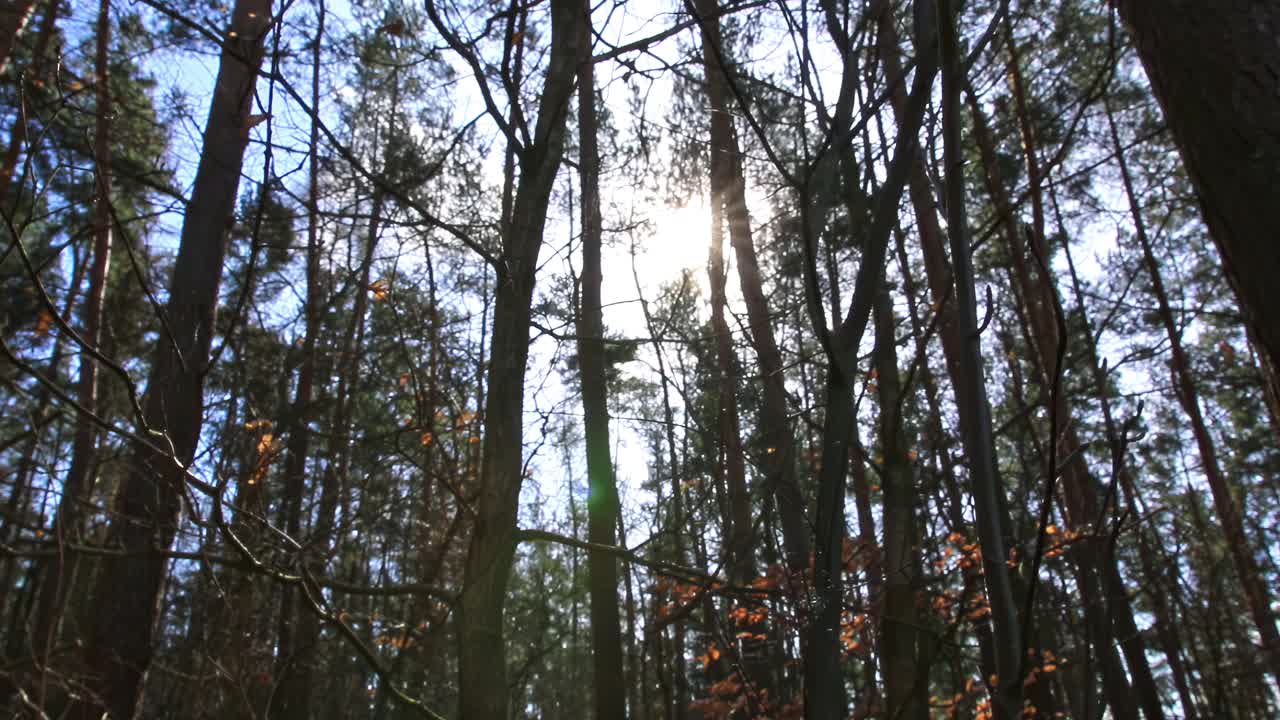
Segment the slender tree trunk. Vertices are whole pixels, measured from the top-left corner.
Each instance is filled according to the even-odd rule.
[[[737,264],[737,271],[747,310],[751,341],[756,353],[764,390],[759,429],[766,447],[765,470],[767,487],[777,500],[788,570],[798,581],[807,572],[809,557],[809,532],[805,517],[806,505],[796,475],[795,445],[788,418],[782,356],[776,342],[751,228],[745,193],[745,180],[738,141],[729,107],[727,81],[716,54],[725,55],[718,18],[714,17],[714,3],[701,0],[704,70],[710,107],[712,201],[716,209],[722,206]],[[738,543],[751,543],[750,535],[738,534]]]
[[[740,431],[740,417],[737,399],[737,364],[730,330],[725,318],[727,276],[723,248],[726,223],[735,247],[741,256],[740,242],[751,243],[743,180],[737,156],[737,143],[729,113],[724,74],[716,55],[724,54],[714,0],[699,0],[698,11],[702,18],[702,56],[710,107],[710,174],[712,233],[709,268],[712,311],[711,321],[715,340],[719,372],[719,414],[721,442],[730,500],[732,531],[728,532],[731,576],[736,582],[745,582],[754,574],[753,539],[750,502],[745,475],[745,460]],[[785,432],[788,426],[784,419],[771,433]]]
[[[485,425],[475,523],[465,567],[463,590],[456,607],[459,651],[459,715],[470,720],[506,720],[508,710],[503,622],[506,588],[515,550],[519,493],[523,474],[522,434],[525,366],[528,356],[532,296],[551,190],[562,157],[566,118],[577,68],[585,52],[581,45],[582,5],[574,0],[552,0],[551,54],[541,95],[533,143],[520,151],[521,177],[515,194],[496,292],[484,421]]]
[[[883,459],[884,519],[884,593],[881,620],[881,652],[885,685],[886,717],[907,720],[929,720],[928,646],[931,642],[920,613],[917,595],[921,562],[915,512],[916,486],[902,414],[903,401],[895,341],[895,327],[889,290],[883,289],[875,305],[876,341],[875,352],[876,388],[880,406],[879,434]]]
[[[1022,711],[1022,684],[1020,674],[1022,645],[1021,630],[1008,571],[996,482],[995,461],[990,412],[983,371],[965,196],[961,134],[961,94],[964,82],[964,69],[956,26],[957,15],[951,0],[938,0],[939,35],[942,51],[942,89],[944,154],[946,166],[946,202],[958,313],[957,324],[962,345],[956,388],[963,440],[969,459],[970,477],[985,578],[992,616],[997,674],[992,693],[1002,717],[1019,718]]]
[[[852,402],[853,388],[838,367],[829,367],[826,389],[826,416],[824,421],[815,536],[814,591],[816,602],[810,610],[805,657],[805,716],[812,719],[844,717],[846,704],[840,657],[839,636],[844,605],[842,574],[845,484],[854,416]]]
[[[1112,139],[1137,238],[1142,249],[1143,257],[1157,303],[1159,315],[1170,343],[1171,361],[1177,398],[1187,415],[1202,463],[1202,470],[1210,487],[1216,509],[1226,537],[1229,553],[1261,640],[1265,665],[1275,683],[1280,684],[1280,634],[1277,630],[1271,595],[1255,556],[1253,546],[1245,532],[1239,508],[1218,459],[1216,445],[1203,416],[1190,362],[1182,343],[1182,336],[1174,317],[1160,271],[1160,265],[1152,246],[1113,117],[1108,106],[1107,111]]]
[[[1280,0],[1263,0],[1225,4],[1211,0],[1115,0],[1126,24],[1198,194],[1208,228],[1221,254],[1226,274],[1256,339],[1271,406],[1280,409],[1280,305],[1274,298],[1275,277],[1280,277],[1280,244],[1274,241],[1275,228],[1280,227],[1280,51],[1275,40],[1280,34]],[[1276,648],[1271,648],[1273,673],[1279,671]]]
[[[1186,720],[1198,720],[1198,710],[1191,691],[1189,676],[1182,658],[1182,644],[1165,589],[1162,574],[1154,568],[1155,558],[1168,558],[1160,538],[1152,536],[1145,522],[1137,530],[1138,553],[1144,579],[1143,588],[1154,613],[1157,638],[1169,664]],[[1103,414],[1105,431],[1111,448],[1114,478],[1112,482],[1118,484],[1127,497],[1130,511],[1139,516],[1134,510],[1133,480],[1126,455],[1126,450],[1111,407],[1111,392],[1099,355],[1094,328],[1084,301],[1083,289],[1072,258],[1070,242],[1064,242],[1063,248],[1069,269],[1076,301],[1076,311],[1084,326],[1084,337],[1089,354],[1089,367]],[[1059,232],[1066,238],[1066,230],[1059,211],[1052,183],[1050,193]],[[1138,635],[1135,627],[1131,635]]]
[[[910,169],[909,193],[919,235],[932,311],[938,315],[936,322],[943,349],[944,371],[956,387],[960,386],[960,362],[962,347],[953,288],[953,277],[945,252],[945,241],[935,208],[936,204],[923,157],[917,156]],[[931,425],[928,433],[936,439],[932,444],[941,464],[948,518],[954,532],[967,533],[967,524],[963,515],[963,500],[950,455],[944,448],[946,431],[942,424],[941,402],[932,379],[924,344],[922,321],[914,319],[922,383],[926,386]],[[893,24],[882,20],[879,27],[878,42],[888,81],[893,87],[890,98],[895,116],[900,119],[905,111],[907,96],[901,86],[902,70],[898,37]],[[996,673],[992,628],[989,623],[978,623],[975,628],[979,642],[983,676],[989,678]],[[966,597],[982,583],[980,568],[965,567]],[[913,285],[903,242],[898,247],[899,261],[903,268],[904,285],[911,295]],[[1007,512],[1001,512],[1002,526],[1011,526]],[[977,422],[976,418],[961,417],[961,424]],[[961,413],[971,408],[958,404]],[[996,486],[1002,482],[997,474]]]
[[[675,422],[669,387],[670,383],[662,340],[658,335],[658,327],[649,309],[635,265],[633,248],[632,268],[635,285],[645,319],[646,327],[657,360],[663,404],[663,422],[668,458],[672,500],[669,526],[673,535],[672,550],[673,562],[683,565],[686,556],[684,542],[685,512],[679,459],[676,447]],[[663,683],[666,717],[681,720],[687,716],[689,701],[689,691],[684,650],[685,638],[684,622],[676,622],[673,628],[673,643],[675,647],[670,672],[674,680],[670,685]],[[667,668],[659,661],[660,672],[665,679]],[[661,651],[663,641],[661,635],[656,641],[656,645]],[[658,593],[655,602],[662,602],[662,593]]]
[[[600,169],[593,62],[587,61],[578,68],[578,119],[579,129],[583,258],[581,305],[578,326],[578,352],[583,405],[589,488],[588,501],[588,538],[592,543],[611,546],[616,544],[615,528],[619,514],[619,502],[610,451],[610,440],[604,333],[601,302],[602,267],[601,262],[602,228],[599,181]],[[626,696],[617,587],[617,562],[614,555],[594,549],[588,553],[595,716],[601,720],[626,717]],[[591,48],[591,2],[582,0],[581,41],[583,48]]]
[[[842,717],[845,711],[844,684],[840,666],[839,637],[843,604],[842,557],[844,533],[844,486],[854,414],[852,404],[853,377],[857,351],[883,280],[888,241],[897,218],[897,210],[917,148],[926,100],[931,92],[936,73],[935,18],[934,3],[925,1],[914,4],[917,40],[922,51],[904,114],[898,125],[898,141],[888,165],[885,182],[877,192],[848,311],[829,332],[821,308],[814,249],[817,235],[814,198],[805,198],[806,290],[811,319],[827,353],[826,417],[824,421],[815,532],[814,597],[804,633],[806,718]],[[837,109],[837,132],[842,132],[844,113]],[[846,83],[854,82],[848,63],[844,69]]]
[[[284,472],[284,501],[286,508],[286,533],[301,542],[306,494],[306,466],[310,448],[310,430],[316,370],[316,348],[320,314],[319,163],[319,118],[314,114],[311,119],[309,165],[309,191],[307,207],[306,291],[303,310],[304,332],[301,365],[292,409]],[[312,715],[312,676],[318,652],[318,624],[305,587],[291,585],[282,587],[277,650],[279,685],[274,695],[274,713],[282,717],[308,717]],[[312,43],[312,108],[319,113],[321,52],[326,11],[324,0],[318,0],[317,5],[317,31]],[[299,563],[315,567],[317,559],[304,551]],[[326,549],[327,540],[316,527],[313,536]]]
[[[1026,239],[1017,226],[1015,213],[1004,184],[986,120],[972,93],[969,97],[974,130],[983,163],[986,183],[1003,226],[1011,260],[1013,280],[1025,311],[1036,376],[1043,397],[1056,397],[1056,404],[1050,411],[1056,415],[1056,427],[1064,430],[1054,439],[1054,466],[1063,465],[1063,494],[1068,528],[1086,534],[1070,551],[1085,601],[1084,609],[1090,640],[1101,662],[1105,689],[1113,713],[1120,717],[1136,717],[1139,703],[1147,720],[1163,720],[1163,705],[1146,656],[1145,644],[1136,630],[1132,607],[1107,542],[1094,525],[1099,519],[1098,481],[1088,467],[1064,391],[1053,392],[1060,342],[1058,322],[1054,309],[1058,304],[1057,290],[1048,274],[1050,260],[1043,234],[1043,206],[1034,139],[1021,94],[1020,73],[1012,72],[1016,84],[1015,97],[1022,128],[1023,151],[1027,158],[1028,175],[1036,178],[1031,192],[1036,229],[1029,229]],[[1120,643],[1135,682],[1131,688],[1115,648],[1119,636],[1124,638]],[[1038,257],[1033,271],[1027,253]]]
[[[84,520],[84,510],[94,483],[98,429],[90,417],[98,411],[98,367],[89,348],[97,351],[101,345],[103,312],[111,254],[111,118],[113,113],[110,84],[109,57],[111,26],[109,0],[101,0],[96,31],[95,74],[97,83],[94,146],[96,193],[93,209],[93,253],[89,276],[89,287],[85,300],[82,338],[90,347],[81,349],[76,393],[83,412],[76,417],[70,468],[65,479],[54,525],[54,536],[60,548],[44,568],[40,594],[36,604],[33,637],[38,656],[46,657],[56,643],[59,625],[69,590],[75,577],[79,557],[66,549],[65,544],[81,542]]]
[[[150,663],[168,562],[164,554],[174,539],[180,518],[183,470],[194,458],[203,416],[203,381],[208,368],[225,247],[226,230],[232,217],[244,151],[249,135],[248,114],[271,15],[271,0],[238,0],[218,71],[202,154],[184,224],[166,312],[172,337],[161,335],[149,378],[145,414],[151,430],[165,433],[154,442],[173,448],[171,457],[140,445],[134,448],[131,466],[117,496],[119,514],[110,529],[107,544],[123,548],[123,556],[104,558],[93,596],[97,619],[86,650],[95,695],[84,695],[73,705],[73,717],[97,718],[105,711],[118,718],[133,718]]]

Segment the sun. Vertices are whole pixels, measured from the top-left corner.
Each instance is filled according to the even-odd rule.
[[[652,233],[638,250],[644,256],[642,267],[650,277],[643,278],[647,283],[666,282],[676,279],[682,270],[694,270],[696,275],[704,275],[708,260],[709,241],[711,232],[711,216],[709,207],[700,200],[691,200],[682,206],[656,208],[652,216]]]

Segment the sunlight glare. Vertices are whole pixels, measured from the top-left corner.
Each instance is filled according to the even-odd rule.
[[[709,207],[700,200],[694,200],[681,207],[656,208],[652,217],[653,233],[638,250],[643,283],[656,285],[676,279],[682,270],[691,269],[697,274],[704,274],[707,263],[711,221]]]

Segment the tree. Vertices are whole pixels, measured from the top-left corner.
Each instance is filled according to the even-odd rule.
[[[12,3],[6,2],[4,6],[0,8],[0,73],[4,72],[12,54],[14,45],[25,28],[29,19],[33,12],[36,5],[35,0],[18,0]]]
[[[203,419],[203,385],[211,350],[227,225],[233,210],[244,150],[249,138],[251,101],[271,16],[269,0],[241,0],[236,4],[220,60],[197,178],[184,219],[182,237],[166,310],[168,327],[158,344],[150,375],[143,422],[145,435],[134,446],[130,472],[118,494],[121,519],[112,525],[109,543],[122,547],[127,554],[103,561],[93,593],[98,618],[86,648],[87,662],[95,674],[94,692],[73,703],[73,715],[94,718],[105,712],[124,719],[134,715],[153,654],[160,599],[168,561],[165,553],[177,532],[185,470],[193,460]]]
[[[509,217],[503,218],[502,251],[494,266],[497,277],[484,421],[484,435],[476,512],[461,595],[456,610],[458,627],[460,715],[470,718],[499,720],[507,715],[507,694],[492,689],[505,687],[507,674],[502,628],[507,579],[515,550],[519,493],[523,476],[522,451],[525,365],[528,357],[531,305],[549,200],[562,155],[566,120],[578,64],[583,61],[581,6],[573,0],[555,0],[551,7],[551,52],[532,133],[521,123],[519,136],[500,115],[497,119],[510,130],[509,141],[517,147],[520,175]],[[451,35],[429,3],[432,19],[443,34]]]
[[[582,254],[581,301],[578,323],[578,355],[581,383],[588,480],[588,539],[596,545],[613,546],[617,541],[615,530],[620,510],[610,448],[608,397],[604,329],[601,306],[602,267],[601,262],[602,224],[600,201],[600,165],[594,65],[588,58],[578,68],[579,173],[581,180]],[[591,629],[593,653],[595,713],[597,718],[626,718],[627,711],[617,590],[618,582],[616,557],[609,553],[595,549],[588,553],[588,570],[591,599]],[[583,0],[578,23],[580,52],[590,50],[592,33],[590,1]]]

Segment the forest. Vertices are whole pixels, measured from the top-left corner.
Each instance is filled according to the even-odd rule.
[[[0,0],[0,715],[19,718],[547,719],[1266,720],[1280,713],[1280,300],[1280,0]]]

